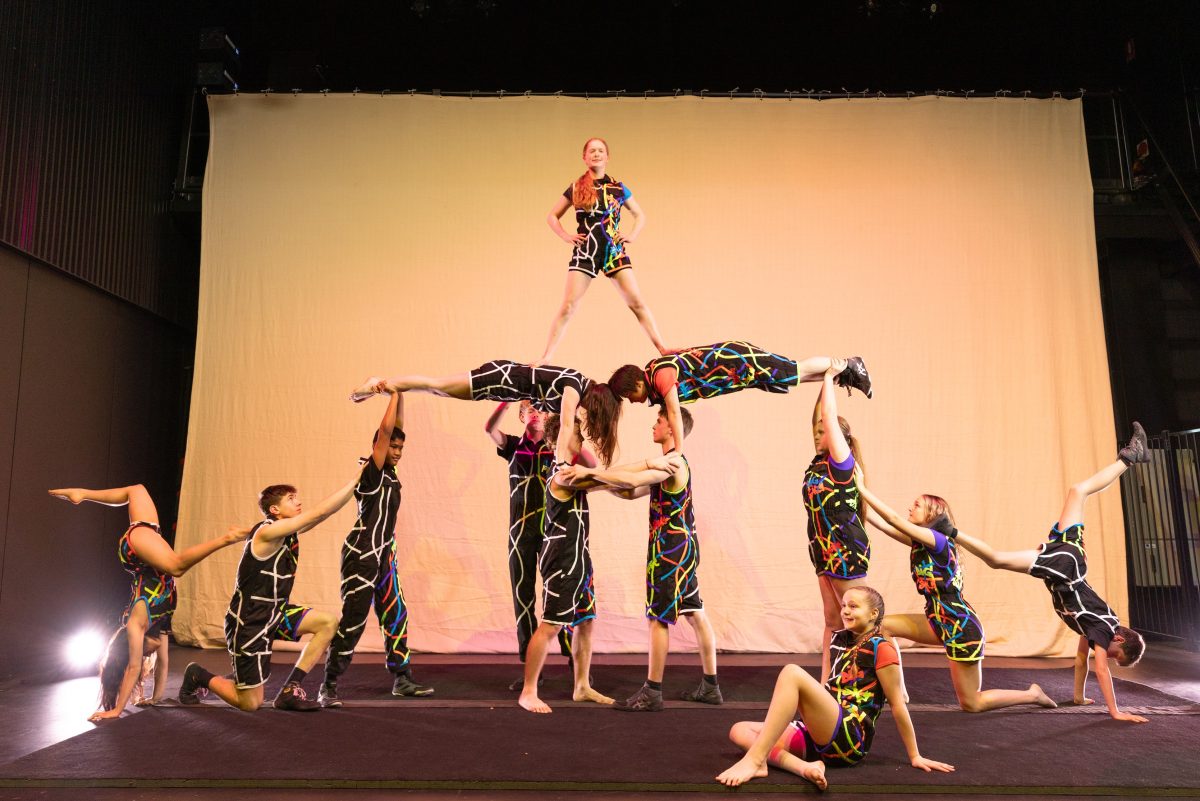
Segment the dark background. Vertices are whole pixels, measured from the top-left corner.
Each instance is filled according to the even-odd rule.
[[[65,2],[61,0],[6,0],[0,7],[0,630],[0,678],[31,677],[33,669],[55,664],[62,639],[87,622],[113,623],[128,587],[114,554],[125,511],[69,506],[44,495],[51,486],[148,484],[168,534],[173,530],[184,451],[194,342],[204,115],[194,96],[199,29],[221,25],[241,52],[228,66],[241,91],[344,91],[729,92],[999,92],[1084,95],[1096,189],[1098,250],[1117,422],[1139,417],[1150,431],[1200,426],[1200,272],[1180,231],[1197,226],[1181,186],[1196,198],[1197,12],[1195,3],[1069,2],[918,2],[846,0],[742,4],[669,0],[619,4],[483,0],[401,0],[389,3],[283,2]],[[1132,175],[1126,155],[1144,138],[1152,151]],[[1183,227],[1170,219],[1170,206],[1182,209]]]

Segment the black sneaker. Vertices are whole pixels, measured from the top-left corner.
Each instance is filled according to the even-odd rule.
[[[873,396],[871,380],[869,374],[861,357],[849,357],[847,367],[833,379],[836,385],[846,387],[849,395],[851,388],[857,389],[869,399]]]
[[[290,683],[284,686],[273,702],[273,707],[278,710],[297,711],[318,711],[322,705],[317,701],[308,699],[304,690],[298,684]]]
[[[420,697],[432,695],[434,692],[434,688],[417,684],[410,676],[402,674],[395,677],[392,690],[392,695],[399,697]]]
[[[1132,465],[1138,463],[1148,463],[1150,459],[1146,434],[1140,423],[1135,421],[1133,425],[1133,434],[1128,442],[1119,452],[1119,458],[1127,465]]]
[[[184,672],[178,698],[181,705],[196,705],[200,703],[202,697],[208,695],[208,689],[200,685],[200,676],[203,669],[198,663],[192,662],[187,665]]]
[[[632,696],[624,701],[617,701],[613,707],[622,711],[647,712],[653,712],[662,711],[664,707],[662,694],[660,690],[652,690],[648,685],[645,684]]]
[[[324,708],[341,708],[343,704],[338,695],[337,690],[337,685],[335,681],[327,681],[322,684],[318,694],[317,702]]]
[[[686,701],[702,703],[713,705],[723,705],[723,697],[719,686],[710,684],[702,679],[697,689],[690,691],[684,691],[680,693],[680,698]]]

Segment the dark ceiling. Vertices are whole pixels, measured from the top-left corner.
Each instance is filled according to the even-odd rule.
[[[403,0],[360,3],[208,0],[195,7],[200,25],[224,26],[243,53],[239,79],[244,89],[418,90],[547,91],[791,90],[812,89],[887,92],[950,90],[1107,90],[1144,82],[1181,93],[1186,82],[1196,83],[1197,3],[1096,0],[796,0],[784,3],[647,0],[614,4],[535,0]],[[1127,63],[1127,43],[1132,39],[1136,59]]]

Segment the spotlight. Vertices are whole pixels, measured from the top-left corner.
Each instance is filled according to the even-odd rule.
[[[101,633],[93,629],[88,629],[77,632],[66,641],[63,653],[64,659],[70,666],[75,668],[94,667],[98,664],[103,654],[106,644],[106,639]]]

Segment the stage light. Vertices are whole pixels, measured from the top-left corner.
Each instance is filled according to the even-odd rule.
[[[66,641],[63,654],[65,661],[73,668],[95,667],[99,662],[106,646],[106,639],[99,631],[92,629],[88,629],[77,632]]]

